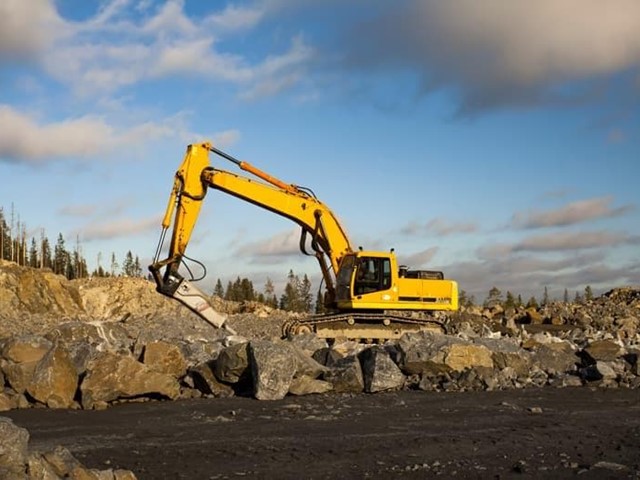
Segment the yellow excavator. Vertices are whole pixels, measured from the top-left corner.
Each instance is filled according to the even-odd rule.
[[[458,310],[458,287],[455,281],[444,279],[442,272],[410,269],[398,263],[393,249],[387,252],[354,250],[344,229],[332,211],[307,188],[283,182],[248,163],[237,159],[207,143],[189,145],[182,163],[175,174],[173,187],[162,223],[162,231],[153,262],[149,267],[157,286],[157,291],[182,303],[212,325],[230,330],[225,316],[214,310],[207,295],[178,271],[186,257],[185,253],[207,191],[211,188],[228,194],[290,219],[301,227],[300,248],[302,253],[315,256],[319,263],[325,287],[324,302],[327,313],[292,319],[283,326],[283,336],[313,331],[321,338],[345,338],[371,340],[397,338],[409,331],[444,328],[434,312]],[[209,157],[210,152],[232,162],[250,177],[212,167]],[[160,260],[168,230],[173,227],[167,258]]]

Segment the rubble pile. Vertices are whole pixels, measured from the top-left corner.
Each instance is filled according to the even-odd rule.
[[[637,329],[640,316],[640,289],[619,288],[588,302],[577,304],[552,303],[538,309],[504,308],[498,304],[489,309],[472,307],[445,319],[447,333],[417,332],[377,346],[338,339],[330,344],[310,333],[286,339],[279,338],[280,327],[289,315],[257,304],[229,304],[216,299],[218,310],[229,312],[231,324],[242,336],[227,336],[155,292],[151,283],[141,279],[103,279],[68,282],[52,275],[38,281],[33,270],[5,264],[0,264],[0,378],[0,410],[31,407],[101,409],[117,402],[206,397],[252,396],[261,400],[281,399],[285,396],[325,393],[371,393],[403,389],[434,391],[492,390],[548,386],[565,387],[640,388],[640,336]],[[40,289],[49,311],[43,314],[32,288]]]
[[[133,480],[137,478],[132,471],[121,469],[112,469],[100,470],[87,468],[68,451],[65,447],[59,446],[52,450],[44,452],[30,451],[28,444],[30,435],[26,429],[16,426],[10,418],[0,417],[0,478],[7,480],[46,479],[52,480],[65,478],[86,479]]]

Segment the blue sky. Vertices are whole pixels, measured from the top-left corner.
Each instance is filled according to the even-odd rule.
[[[636,0],[539,0],[533,3],[498,0],[349,1],[281,0],[230,2],[127,0],[88,2],[81,0],[4,0],[0,6],[0,202],[7,213],[12,202],[32,237],[43,229],[52,242],[61,231],[72,246],[78,237],[91,268],[101,252],[105,268],[112,251],[121,260],[129,249],[146,265],[153,254],[173,175],[189,143],[210,139],[220,148],[288,182],[309,187],[341,218],[354,244],[369,249],[395,249],[401,261],[415,268],[440,269],[481,300],[492,286],[538,298],[546,286],[556,298],[591,286],[597,291],[640,282],[640,5]],[[187,254],[206,264],[209,274],[202,287],[246,275],[260,288],[268,276],[281,287],[290,268],[319,282],[317,263],[297,252],[298,232],[291,222],[211,190]],[[233,166],[213,156],[214,165],[233,170]]]

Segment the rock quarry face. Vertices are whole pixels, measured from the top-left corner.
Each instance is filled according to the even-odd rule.
[[[183,307],[157,293],[152,283],[139,278],[106,278],[69,281],[49,272],[0,263],[0,410],[32,407],[101,409],[118,402],[241,395],[263,400],[277,400],[289,395],[360,393],[367,394],[400,389],[435,391],[487,390],[549,386],[560,387],[640,388],[640,289],[622,287],[586,303],[553,303],[537,309],[504,308],[497,303],[489,308],[473,307],[443,318],[448,334],[428,332],[411,333],[382,345],[367,345],[342,338],[329,343],[311,333],[281,340],[280,331],[289,314],[255,303],[234,303],[212,298],[215,308],[228,314],[230,324],[241,335],[231,337],[207,324]],[[37,468],[54,468],[40,458],[27,460]]]

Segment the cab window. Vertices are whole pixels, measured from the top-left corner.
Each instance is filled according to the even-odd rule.
[[[366,257],[360,257],[358,260],[354,285],[354,294],[357,295],[388,289],[391,287],[391,272],[390,261],[388,258]]]

